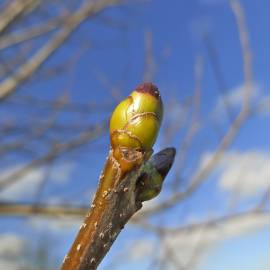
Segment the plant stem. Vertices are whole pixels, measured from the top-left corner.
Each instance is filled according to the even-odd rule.
[[[65,256],[61,270],[83,270],[96,269],[99,264],[110,248],[117,236],[134,213],[138,211],[142,206],[142,202],[139,198],[138,193],[142,187],[137,184],[141,176],[150,173],[154,170],[164,179],[172,165],[174,159],[175,151],[173,148],[168,148],[152,156],[150,161],[140,167],[135,168],[129,173],[123,176],[115,163],[111,151],[100,178],[100,182],[93,202],[90,210],[81,226],[77,236],[68,254]]]

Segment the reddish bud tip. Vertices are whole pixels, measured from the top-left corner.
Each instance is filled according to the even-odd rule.
[[[147,93],[157,98],[160,98],[159,90],[158,89],[154,84],[150,83],[143,83],[139,85],[135,90],[135,91],[145,93]]]

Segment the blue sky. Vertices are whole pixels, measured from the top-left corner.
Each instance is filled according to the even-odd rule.
[[[238,269],[259,270],[269,269],[269,255],[268,251],[270,247],[269,243],[265,241],[269,236],[269,228],[267,229],[263,229],[256,233],[251,233],[242,237],[237,237],[225,241],[221,244],[216,247],[211,253],[211,257],[206,260],[202,263],[202,269],[217,269],[224,270],[229,268],[234,270]]]
[[[181,174],[184,179],[183,185],[215,149],[220,135],[228,126],[228,120],[220,101],[220,95],[202,35],[208,33],[219,59],[222,73],[227,87],[226,92],[231,104],[231,110],[234,116],[239,111],[241,100],[237,94],[241,97],[243,81],[243,64],[236,22],[227,0],[197,0],[187,1],[171,0],[167,1],[157,0],[143,2],[123,8],[113,8],[100,16],[83,24],[64,47],[55,54],[47,65],[58,63],[79,52],[80,56],[74,68],[69,74],[23,87],[17,96],[38,92],[42,98],[49,99],[59,95],[59,88],[67,88],[71,99],[76,102],[109,104],[106,111],[85,115],[71,116],[66,114],[59,119],[64,123],[83,119],[88,123],[97,122],[108,117],[114,105],[131,91],[141,80],[144,70],[145,31],[151,32],[153,41],[153,57],[158,66],[153,81],[158,85],[165,104],[164,128],[169,121],[176,122],[181,120],[182,128],[170,139],[170,146],[178,147],[183,140],[189,117],[180,120],[184,101],[193,94],[194,84],[194,65],[199,54],[203,60],[203,71],[200,120],[201,126],[190,148],[190,154],[186,160]],[[228,206],[236,192],[234,177],[239,172],[234,165],[234,161],[250,174],[245,174],[240,185],[240,199],[236,211],[250,206],[267,186],[269,176],[270,147],[268,135],[270,129],[269,110],[251,118],[241,130],[226,155],[222,164],[209,177],[207,182],[186,201],[166,213],[152,219],[152,223],[165,224],[171,226],[206,217],[211,213],[219,214],[228,213]],[[90,152],[80,155],[76,153],[55,163],[55,167],[64,166],[64,176],[51,171],[51,182],[45,189],[40,200],[55,202],[63,200],[72,201],[76,204],[89,204],[90,198],[107,154],[109,138],[107,134],[97,140],[87,148]],[[270,221],[257,230],[237,236],[229,233],[226,239],[219,238],[203,257],[198,270],[234,269],[265,270],[270,267],[270,259],[266,252],[270,250],[269,236],[270,232]],[[270,3],[265,0],[257,1],[245,0],[241,1],[245,11],[253,59],[254,87],[253,106],[269,98],[269,82],[270,39],[267,34],[270,23],[269,13]],[[52,237],[56,237],[59,247],[51,250],[59,264],[73,239],[80,221],[63,229],[49,220],[36,220],[16,218],[1,218],[0,229],[1,234],[20,234],[27,239],[31,233],[35,243],[42,234],[46,234],[49,222]],[[127,256],[118,251],[128,247],[131,240],[142,239],[150,243],[150,246],[140,244],[151,254],[151,244],[158,248],[158,241],[154,234],[144,232],[139,228],[129,225],[120,236],[100,269],[106,269],[115,258]],[[151,261],[139,258],[118,264],[114,269],[146,269]],[[167,185],[157,201],[166,198],[170,191],[169,187],[175,177],[173,170],[166,181]],[[108,90],[99,78],[104,75],[110,84],[121,91]],[[157,150],[164,146],[164,129],[156,144]],[[250,176],[257,168],[260,170],[260,179],[254,179],[255,184]],[[102,18],[114,19],[116,26],[108,26]],[[1,199],[14,196],[14,189],[8,194],[0,194]],[[19,194],[20,200],[27,200],[29,194]],[[39,170],[31,177],[38,178],[44,173]],[[79,45],[86,48],[82,51],[78,50]]]

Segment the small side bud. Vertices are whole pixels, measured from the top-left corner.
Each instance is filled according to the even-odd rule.
[[[163,182],[171,167],[174,161],[175,153],[176,153],[175,148],[167,148],[163,150],[152,156],[150,160],[146,164],[141,175],[138,180],[137,187],[138,192],[137,193],[137,199],[142,202],[145,201],[150,200],[157,196],[160,192],[162,187]]]

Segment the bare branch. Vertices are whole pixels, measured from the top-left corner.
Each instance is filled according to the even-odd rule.
[[[74,207],[67,205],[53,205],[39,204],[31,205],[33,204],[11,203],[1,202],[0,205],[0,214],[3,216],[31,216],[35,215],[51,217],[61,217],[66,216],[83,217],[87,212],[89,208],[90,207]]]
[[[233,117],[232,113],[230,109],[230,105],[226,95],[227,91],[228,88],[222,73],[218,56],[218,54],[210,39],[209,35],[205,34],[203,39],[206,45],[207,52],[209,57],[212,68],[218,85],[218,89],[221,95],[222,100],[228,119],[230,123],[233,121]]]
[[[60,24],[61,20],[62,19],[59,18],[48,21],[47,21],[40,25],[36,26],[36,25],[29,27],[26,29],[22,30],[17,33],[17,32],[4,35],[0,38],[0,50],[2,50],[8,47],[10,47],[19,43],[29,40],[47,33],[51,31],[56,29]]]
[[[14,1],[10,1],[10,2],[5,8],[1,15],[0,24],[0,33],[1,33],[7,29],[14,21],[24,13],[25,13],[31,10],[39,5],[40,1],[38,0],[26,0],[22,1],[20,0],[16,0]]]
[[[189,184],[187,188],[183,191],[177,192],[173,194],[170,198],[154,207],[151,209],[146,210],[140,213],[141,217],[145,215],[153,214],[174,206],[178,202],[184,199],[195,191],[212,171],[216,166],[222,158],[225,151],[230,145],[236,136],[240,129],[247,119],[249,115],[250,104],[250,100],[251,92],[253,87],[252,82],[252,71],[251,54],[249,46],[248,37],[248,33],[245,22],[244,13],[238,0],[232,0],[232,9],[235,15],[239,31],[240,39],[242,47],[242,52],[244,64],[244,78],[245,76],[244,89],[245,89],[242,106],[241,110],[236,118],[231,125],[229,129],[222,139],[216,150],[212,156],[209,162],[198,173],[194,175]],[[139,215],[135,217],[139,220]]]
[[[27,61],[21,66],[17,70],[14,75],[5,79],[0,85],[0,100],[2,100],[14,92],[18,86],[25,82],[48,58],[50,56],[54,53],[73,32],[81,23],[89,17],[97,14],[106,8],[117,3],[121,3],[121,0],[101,0],[99,1],[88,1],[84,4],[72,15],[68,17],[66,21],[63,25],[61,29],[42,47]]]
[[[195,134],[198,129],[200,105],[201,99],[201,90],[203,67],[203,60],[200,55],[196,61],[194,69],[195,69],[194,74],[195,72],[195,82],[194,93],[192,103],[192,113],[190,122],[189,127],[183,140],[178,150],[178,155],[176,159],[175,179],[174,183],[173,188],[178,187],[181,181],[180,180],[180,174],[182,169],[183,163],[188,153],[189,147],[192,142],[193,138]]]
[[[147,169],[147,164],[133,170],[124,177],[121,181],[117,181],[109,192],[103,187],[102,182],[99,185],[89,213],[86,217],[74,242],[68,254],[63,261],[62,270],[77,270],[96,269],[102,259],[106,254],[120,232],[124,227],[134,213],[138,211],[142,206],[140,187],[138,182],[141,176],[150,173]],[[165,177],[170,169],[174,159],[175,150],[171,148],[167,148],[154,155],[150,161],[153,167]]]
[[[153,45],[153,39],[152,32],[150,31],[146,31],[145,34],[145,55],[144,60],[145,58],[144,68],[143,81],[151,81],[155,78],[154,77],[156,70],[156,64],[154,60]]]
[[[0,190],[1,190],[15,183],[28,173],[35,168],[45,164],[58,157],[62,154],[70,151],[98,137],[107,127],[107,120],[105,122],[97,126],[94,130],[92,129],[89,131],[82,133],[74,139],[67,142],[63,143],[54,144],[50,150],[43,156],[39,158],[35,159],[21,168],[17,170],[13,173],[4,178],[0,179]]]
[[[244,220],[248,219],[252,220],[256,220],[258,218],[270,217],[270,212],[265,210],[259,210],[256,209],[252,210],[239,213],[232,214],[219,217],[207,219],[206,221],[202,221],[197,223],[190,223],[182,226],[171,228],[173,227],[167,227],[155,225],[148,223],[141,222],[137,224],[145,229],[161,234],[172,234],[172,235],[176,233],[189,233],[196,230],[206,228],[217,227],[221,225],[226,223]],[[131,220],[134,221],[134,219]]]

